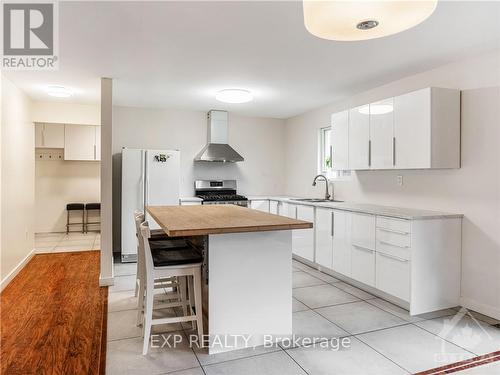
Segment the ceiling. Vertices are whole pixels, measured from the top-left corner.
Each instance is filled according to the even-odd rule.
[[[114,78],[114,104],[126,106],[189,109],[197,110],[224,109],[246,115],[281,118],[287,118],[341,98],[441,65],[500,47],[500,2],[440,1],[434,14],[423,23],[407,31],[385,38],[356,42],[336,42],[316,38],[305,30],[302,17],[302,3],[297,1],[253,2],[187,2],[61,2],[59,6],[59,20],[60,67],[58,71],[5,72],[9,78],[36,100],[51,100],[44,91],[48,85],[63,85],[76,92],[68,101],[83,103],[99,103],[99,77]],[[256,100],[245,104],[225,104],[215,101],[215,92],[225,88],[243,88],[253,91]]]

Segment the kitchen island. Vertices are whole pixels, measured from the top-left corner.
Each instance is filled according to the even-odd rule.
[[[270,339],[277,341],[281,337],[289,337],[292,333],[292,230],[312,228],[312,223],[271,214],[233,205],[200,205],[198,206],[148,206],[147,211],[168,236],[175,237],[185,237],[202,251],[204,259],[203,264],[203,301],[204,329],[209,338],[209,354],[262,345]]]

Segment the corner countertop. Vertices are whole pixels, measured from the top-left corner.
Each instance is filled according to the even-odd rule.
[[[423,209],[404,208],[362,203],[348,202],[307,202],[294,200],[294,197],[278,196],[246,196],[250,200],[258,200],[267,199],[303,205],[330,208],[347,211],[371,214],[409,220],[423,220],[432,219],[455,218],[463,218],[463,214],[435,211]]]
[[[181,197],[178,199],[182,202],[201,202],[202,200],[201,198],[197,197]]]
[[[313,224],[309,222],[271,214],[234,205],[180,205],[178,206],[148,206],[147,211],[160,226],[164,230],[166,234],[173,237],[231,233],[252,232],[303,229],[312,228]]]

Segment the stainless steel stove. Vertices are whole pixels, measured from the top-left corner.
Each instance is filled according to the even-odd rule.
[[[244,196],[237,194],[237,184],[236,180],[195,180],[195,195],[203,200],[201,204],[233,204],[246,207],[248,206],[248,199]]]

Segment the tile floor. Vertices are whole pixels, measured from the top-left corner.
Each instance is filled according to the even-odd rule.
[[[280,347],[248,349],[209,356],[204,349],[193,349],[188,347],[187,342],[176,348],[153,349],[146,357],[141,354],[142,345],[141,332],[135,325],[136,311],[134,288],[136,264],[115,264],[115,285],[109,288],[107,363],[107,374],[175,374],[180,375],[257,374],[261,375],[290,374],[407,374],[432,368],[500,349],[500,330],[491,325],[499,322],[474,313],[475,320],[466,314],[453,325],[458,309],[449,309],[416,317],[410,317],[407,311],[300,263],[293,261],[293,332],[298,336],[311,337],[350,338],[350,347],[338,351],[317,347]],[[471,374],[498,374],[499,364],[494,364],[469,370]],[[180,325],[161,326],[162,331],[171,331],[185,335],[190,333],[190,324]]]
[[[95,250],[100,249],[100,233],[96,232],[80,233],[82,232],[70,232],[69,234],[63,233],[39,233],[35,234],[35,249],[37,253],[65,252],[70,251]]]

